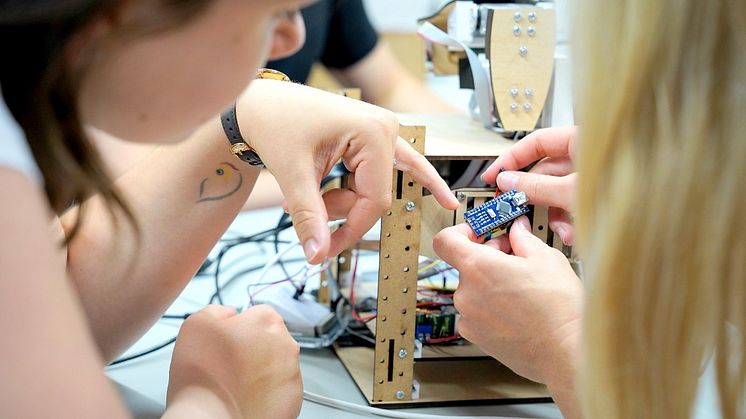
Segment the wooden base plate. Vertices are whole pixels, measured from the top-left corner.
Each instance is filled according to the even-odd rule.
[[[361,347],[344,347],[334,346],[335,352],[365,397],[371,405],[397,407],[403,408],[408,406],[489,403],[546,402],[551,400],[545,386],[520,377],[492,358],[456,359],[443,358],[435,360],[418,360],[414,366],[414,378],[420,385],[420,399],[397,402],[376,400],[372,399],[373,389],[373,374],[374,352],[371,348]]]

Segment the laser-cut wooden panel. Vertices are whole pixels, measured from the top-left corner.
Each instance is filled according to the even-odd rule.
[[[488,32],[486,38],[486,51],[490,64],[491,79],[497,112],[504,128],[510,131],[530,131],[535,129],[548,94],[553,72],[555,42],[555,10],[536,7],[492,8],[488,16]],[[530,94],[525,90],[530,88]]]
[[[422,200],[422,187],[409,175],[394,169],[393,176],[392,208],[383,215],[381,223],[381,236],[379,266],[378,295],[376,326],[376,342],[374,364],[373,403],[400,400],[411,400],[413,373],[414,333],[416,310],[417,276],[420,235],[420,220]],[[400,136],[406,140],[420,153],[424,153],[425,127],[400,127]]]

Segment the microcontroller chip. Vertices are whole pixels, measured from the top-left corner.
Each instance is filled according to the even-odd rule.
[[[525,193],[512,190],[502,194],[491,200],[464,213],[464,219],[468,223],[478,236],[481,236],[503,227],[511,221],[529,212],[528,199]]]

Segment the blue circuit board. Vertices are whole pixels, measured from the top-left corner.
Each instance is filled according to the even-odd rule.
[[[512,190],[499,195],[495,198],[464,213],[464,219],[468,223],[478,236],[481,236],[499,229],[520,216],[529,212],[528,200],[525,193]]]

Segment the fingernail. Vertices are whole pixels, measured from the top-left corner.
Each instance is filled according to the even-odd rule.
[[[531,229],[528,219],[524,216],[520,216],[514,223],[513,228],[517,226],[522,229],[526,231],[530,231]]]
[[[306,258],[308,261],[312,260],[316,255],[318,253],[319,247],[317,241],[313,238],[310,239],[304,243],[303,247]]]
[[[507,191],[515,189],[517,185],[519,180],[519,176],[513,172],[501,172],[497,178],[497,182],[499,189],[503,191]]]
[[[564,226],[561,225],[557,227],[555,232],[560,238],[563,242],[563,244],[566,236],[567,230]]]

